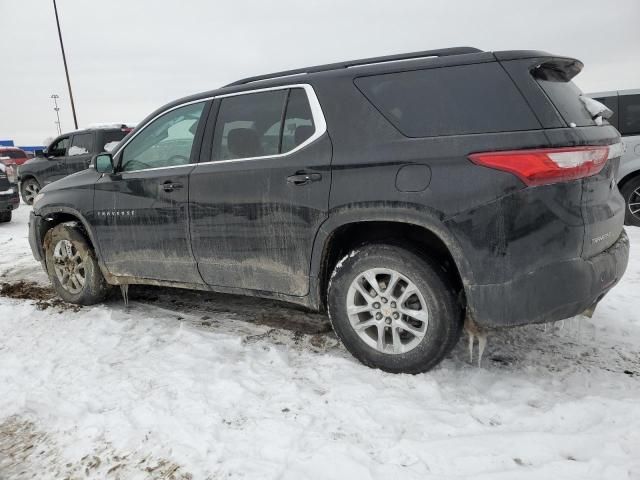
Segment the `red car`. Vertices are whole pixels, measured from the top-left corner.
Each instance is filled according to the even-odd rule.
[[[17,167],[26,162],[29,158],[27,154],[22,150],[15,147],[0,147],[0,162],[6,166],[6,174],[10,183],[16,183],[17,179]]]

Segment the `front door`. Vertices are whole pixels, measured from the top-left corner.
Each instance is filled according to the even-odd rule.
[[[193,170],[203,129],[200,119],[208,104],[205,100],[172,109],[156,118],[141,129],[115,156],[116,173],[103,176],[95,185],[94,211],[92,217],[105,264],[110,273],[120,276],[189,283],[201,283],[189,240],[188,218],[189,174]]]
[[[218,100],[211,117],[216,117],[215,126],[209,121],[201,159],[205,163],[198,164],[190,176],[191,228],[192,245],[201,275],[208,285],[265,291],[297,296],[307,295],[309,288],[309,270],[313,242],[319,226],[327,217],[330,181],[331,144],[319,104],[310,86],[229,95]]]
[[[64,161],[66,176],[88,168],[92,156],[95,133],[93,132],[72,134],[70,145],[67,151],[67,155]]]
[[[66,170],[66,162],[67,154],[70,138],[68,135],[57,139],[49,146],[46,152],[46,156],[48,163],[46,167],[40,173],[42,185],[43,186],[62,178],[67,175]]]

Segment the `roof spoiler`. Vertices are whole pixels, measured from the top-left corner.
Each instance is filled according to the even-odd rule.
[[[531,70],[532,75],[537,79],[549,81],[562,82],[568,82],[581,72],[584,66],[579,60],[567,58],[554,58],[537,65]]]

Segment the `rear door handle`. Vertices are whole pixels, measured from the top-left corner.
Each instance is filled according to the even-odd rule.
[[[322,179],[322,175],[319,173],[297,172],[296,174],[287,177],[287,182],[294,185],[299,186],[306,185],[310,183],[319,181]]]
[[[183,187],[182,183],[177,183],[169,181],[167,181],[163,183],[163,188],[165,192],[171,192],[175,190],[175,189],[179,189]]]

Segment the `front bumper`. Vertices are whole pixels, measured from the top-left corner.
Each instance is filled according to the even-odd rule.
[[[9,190],[0,192],[0,211],[11,210],[18,208],[20,202],[18,190],[18,186],[12,186]]]
[[[604,251],[588,259],[576,258],[571,260],[554,263],[529,273],[517,277],[507,282],[487,285],[471,285],[467,291],[467,305],[476,322],[487,327],[501,327],[557,321],[575,316],[596,304],[621,278],[627,267],[629,251],[629,239],[624,229],[616,243]]]

